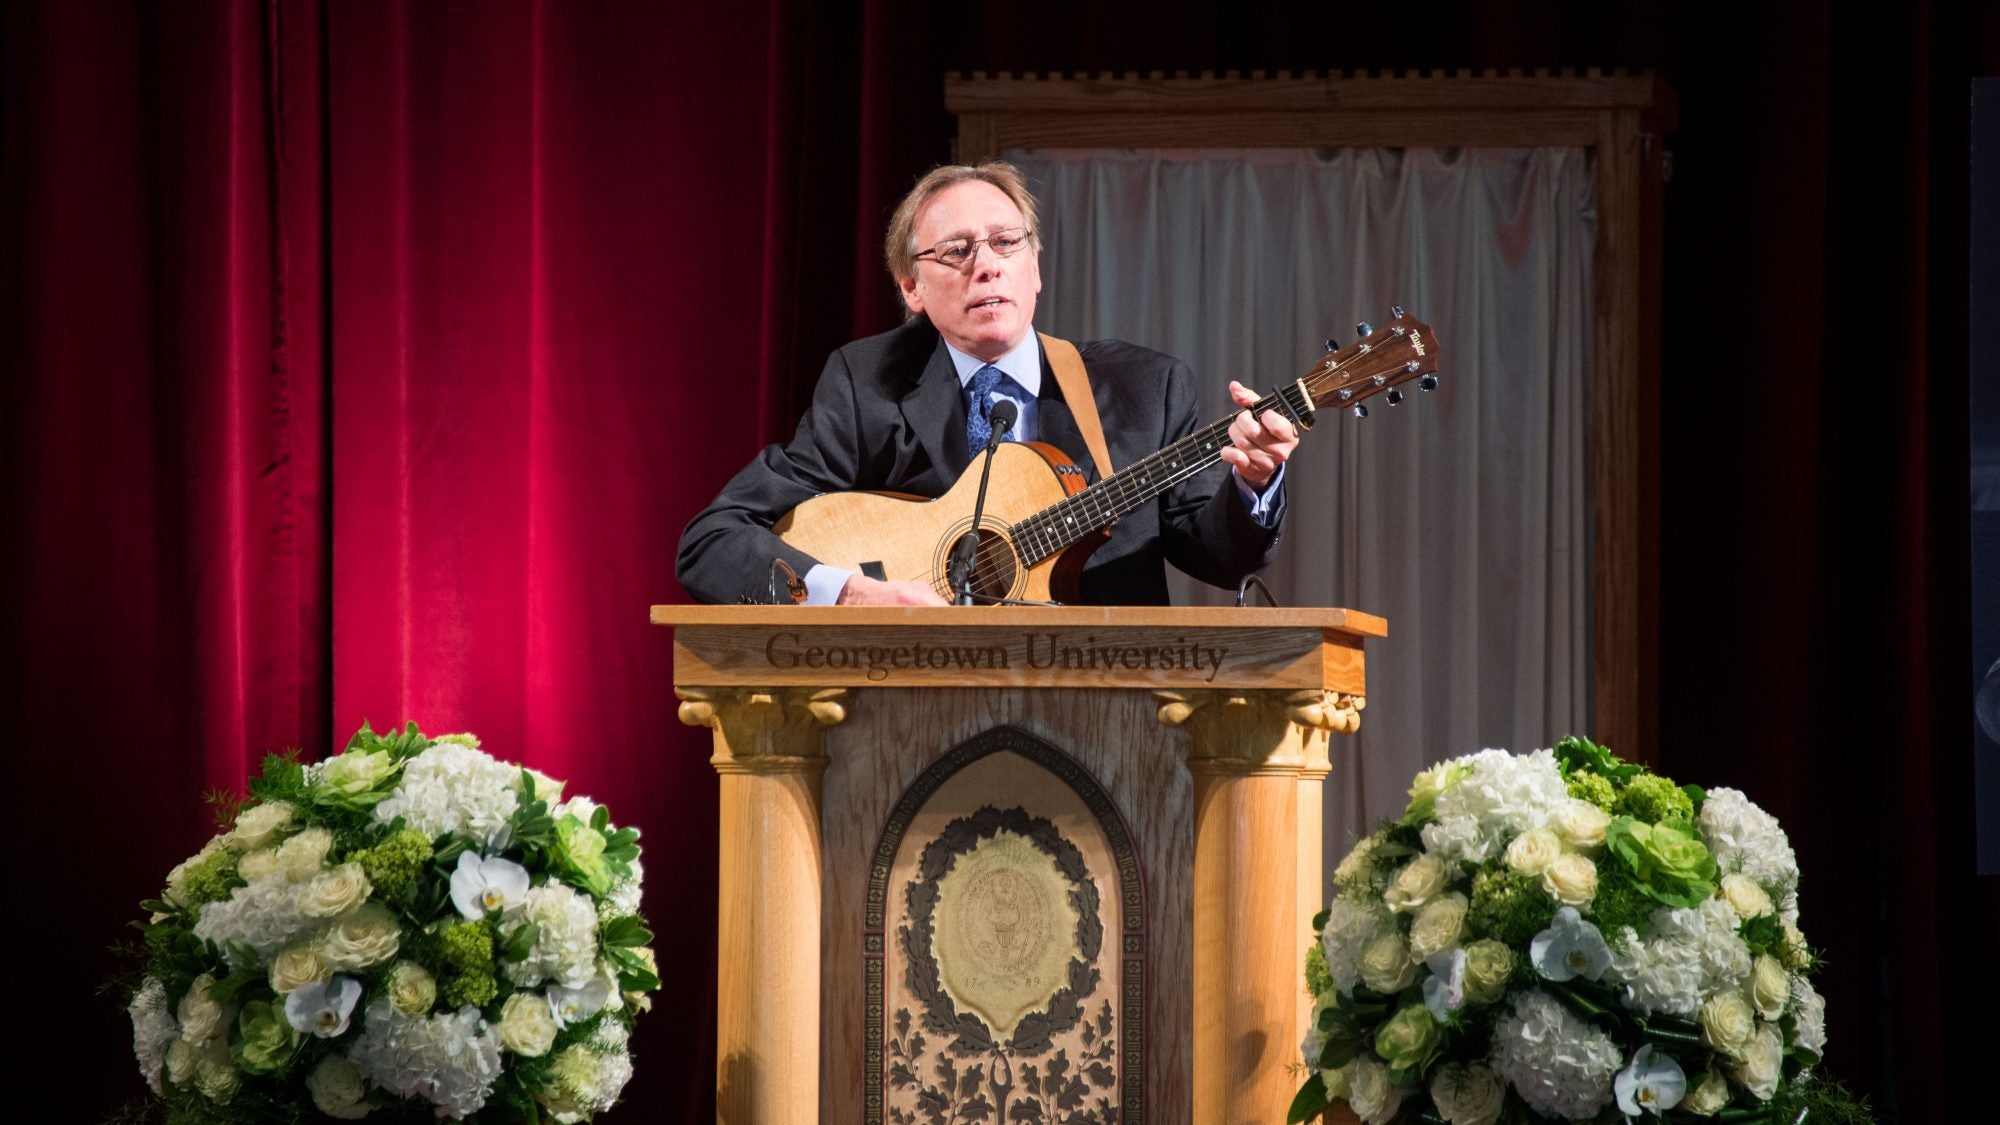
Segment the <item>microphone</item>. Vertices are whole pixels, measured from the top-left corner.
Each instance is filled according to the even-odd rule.
[[[952,564],[957,573],[954,585],[957,591],[955,604],[965,606],[975,605],[974,583],[984,503],[992,465],[994,452],[1018,419],[1018,407],[1013,401],[1003,397],[993,403],[990,410],[991,436],[985,450],[985,458],[970,527],[953,548]]]

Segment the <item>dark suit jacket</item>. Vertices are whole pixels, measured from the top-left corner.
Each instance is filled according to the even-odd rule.
[[[782,557],[802,576],[817,561],[783,543],[768,529],[783,514],[819,493],[847,490],[885,490],[935,497],[943,494],[968,466],[963,394],[949,355],[929,321],[921,318],[895,330],[849,344],[832,353],[791,443],[770,446],[741,471],[683,532],[677,562],[678,578],[690,595],[708,602],[768,601],[771,562]],[[1268,561],[1279,533],[1252,520],[1224,467],[1218,465],[1118,522],[1109,541],[1094,553],[1081,578],[1081,595],[1091,604],[1167,604],[1164,561],[1205,582],[1229,588]],[[1185,363],[1118,340],[1079,343],[1115,469],[1123,467],[1212,420],[1198,416],[1192,376]],[[1037,439],[1056,445],[1095,478],[1087,446],[1044,358]]]

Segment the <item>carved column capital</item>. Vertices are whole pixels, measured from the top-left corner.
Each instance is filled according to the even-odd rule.
[[[1289,692],[1206,690],[1155,692],[1160,722],[1187,727],[1190,734],[1189,766],[1192,771],[1211,774],[1324,777],[1331,770],[1326,746],[1331,733],[1352,733],[1358,726],[1359,697],[1315,689]]]
[[[848,689],[677,688],[680,721],[689,726],[706,726],[715,732],[712,764],[719,773],[817,773],[825,768],[824,729],[845,720]]]

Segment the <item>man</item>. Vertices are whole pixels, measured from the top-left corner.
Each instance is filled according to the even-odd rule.
[[[966,470],[989,428],[993,400],[1011,398],[1020,410],[1012,438],[1056,444],[1080,466],[1092,464],[1080,430],[1057,386],[1032,325],[1040,281],[1036,205],[1018,171],[1006,163],[936,168],[921,180],[897,209],[885,240],[885,256],[911,319],[896,330],[847,345],[832,354],[791,444],[764,449],[682,533],[677,572],[685,589],[703,601],[769,600],[775,559],[801,575],[812,604],[945,604],[926,582],[869,577],[823,563],[783,543],[769,529],[779,517],[818,493],[859,489],[939,496]],[[1298,441],[1294,427],[1281,414],[1240,412],[1229,429],[1232,446],[1220,452],[1226,466],[1199,475],[1118,522],[1081,574],[1081,597],[1095,604],[1165,604],[1164,561],[1210,584],[1230,586],[1268,561],[1283,511],[1281,467]],[[1120,468],[1184,436],[1203,423],[1191,375],[1184,363],[1117,340],[1079,344],[1113,463]],[[1232,381],[1230,395],[1240,407],[1256,403],[1256,393]]]

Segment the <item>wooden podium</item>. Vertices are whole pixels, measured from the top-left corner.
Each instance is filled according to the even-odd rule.
[[[717,1061],[718,1121],[740,1123],[1016,1117],[1200,1123],[1282,1121],[1300,1076],[1292,1072],[1308,1009],[1301,968],[1322,897],[1320,800],[1331,734],[1355,731],[1365,695],[1362,638],[1387,635],[1383,619],[1340,609],[1098,608],[849,608],[656,606],[651,621],[675,629],[675,684],[682,722],[712,728],[721,806]]]

